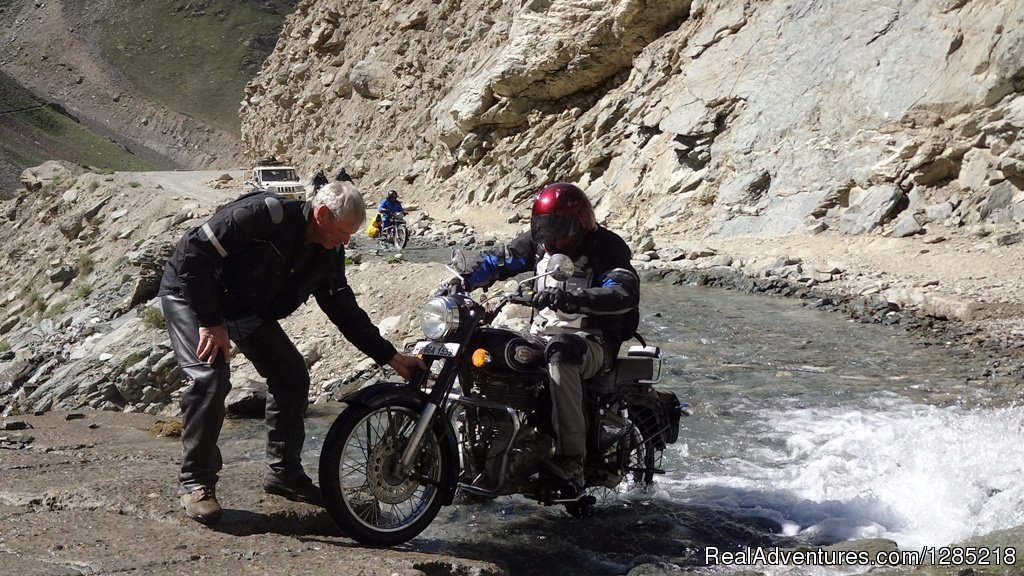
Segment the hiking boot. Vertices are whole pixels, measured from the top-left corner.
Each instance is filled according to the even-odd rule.
[[[550,459],[542,462],[542,466],[544,470],[557,479],[567,484],[571,484],[575,489],[579,490],[584,487],[584,456],[575,456],[555,455]]]
[[[186,513],[189,517],[203,524],[214,524],[221,518],[222,510],[216,498],[215,489],[211,487],[202,486],[180,497],[180,502]]]
[[[288,476],[284,476],[273,473],[266,473],[264,480],[264,489],[266,493],[281,496],[289,500],[300,502],[322,507],[323,503],[321,491],[305,473]]]

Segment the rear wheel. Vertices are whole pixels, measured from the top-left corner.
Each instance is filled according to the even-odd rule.
[[[399,475],[397,466],[420,414],[420,407],[413,399],[398,399],[389,404],[377,407],[353,406],[345,410],[334,423],[325,439],[321,454],[320,469],[320,482],[327,510],[346,535],[361,543],[372,545],[392,545],[406,542],[421,533],[435,518],[442,504],[441,482],[444,471],[454,457],[448,444],[439,441],[434,430],[427,430],[410,474]]]
[[[654,449],[635,426],[628,436],[621,441],[621,450],[626,450],[626,465],[627,473],[620,487],[627,491],[637,488],[646,488],[653,483],[654,475],[653,471],[657,462],[657,456]]]

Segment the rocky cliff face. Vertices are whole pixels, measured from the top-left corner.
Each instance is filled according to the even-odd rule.
[[[251,154],[285,154],[304,167],[347,165],[364,187],[389,186],[419,200],[444,200],[454,206],[487,204],[518,212],[538,186],[553,180],[579,181],[597,201],[600,218],[637,238],[652,235],[662,245],[677,235],[773,236],[833,229],[845,234],[882,233],[903,236],[924,233],[923,225],[954,226],[984,222],[1017,226],[1024,218],[1024,137],[1024,5],[1015,0],[884,0],[872,3],[755,1],[619,0],[615,2],[463,0],[414,1],[320,0],[303,2],[287,22],[276,50],[249,87],[241,108],[244,142]]]

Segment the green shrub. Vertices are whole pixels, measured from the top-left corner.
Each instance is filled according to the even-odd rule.
[[[47,305],[45,300],[37,291],[33,290],[29,292],[29,300],[30,306],[36,310],[36,311],[41,312],[46,309]]]
[[[95,261],[93,257],[89,254],[81,254],[79,258],[78,266],[80,274],[89,274],[94,270],[95,266]]]
[[[85,283],[78,286],[76,290],[76,295],[79,299],[83,299],[88,297],[93,291],[93,287],[90,283]]]
[[[5,339],[4,340],[0,340],[0,352],[6,352],[10,350],[10,346],[9,342]]]
[[[140,311],[139,315],[144,326],[153,329],[164,329],[166,326],[166,322],[161,312],[157,307],[153,306],[144,308]]]
[[[137,188],[141,186],[141,183],[137,181],[130,181],[127,185],[133,188]]]

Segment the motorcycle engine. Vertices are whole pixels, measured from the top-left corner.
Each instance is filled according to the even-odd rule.
[[[488,400],[509,406],[521,412],[529,413],[533,408],[539,385],[534,385],[521,379],[514,380],[501,378],[493,378],[486,374],[475,374],[474,385],[480,396]]]

